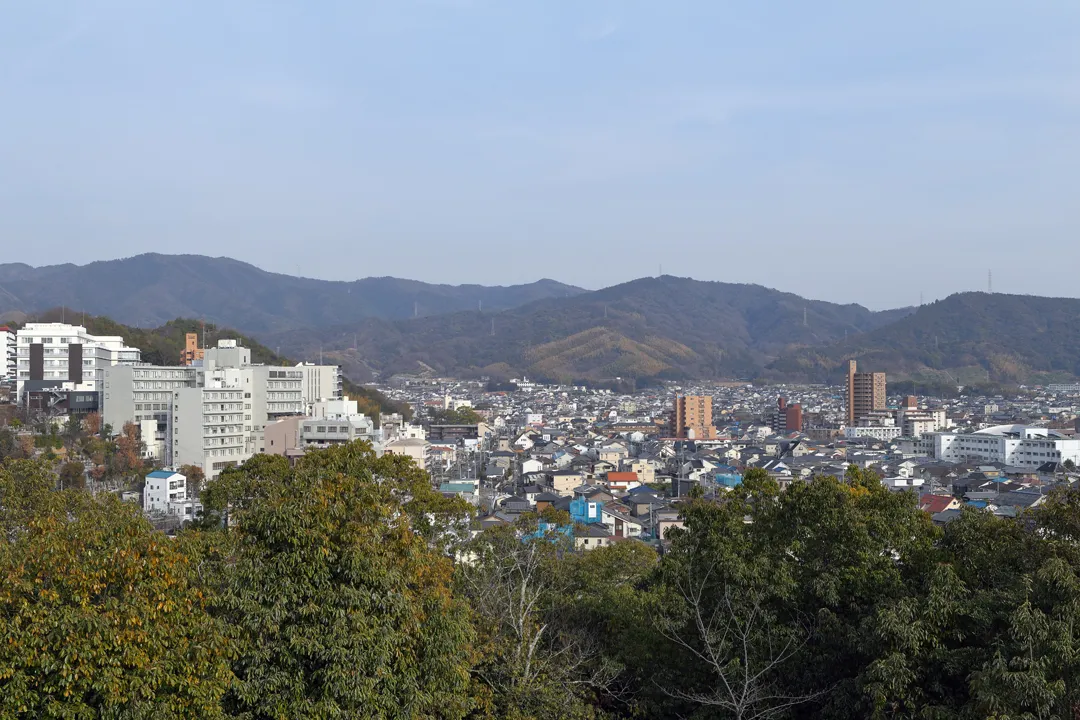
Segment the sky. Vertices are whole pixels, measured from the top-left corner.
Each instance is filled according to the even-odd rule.
[[[1080,3],[1075,0],[738,0],[363,0],[275,1],[0,0],[0,262],[81,263],[151,252],[227,255],[276,272],[343,280],[383,274],[446,283],[512,284],[549,277],[593,289],[656,273],[765,285],[815,298],[885,309],[985,287],[990,270],[995,291],[1077,297],[1080,250]]]

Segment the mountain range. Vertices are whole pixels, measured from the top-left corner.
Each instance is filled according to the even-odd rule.
[[[699,281],[668,276],[638,279],[591,292],[551,280],[506,287],[436,285],[393,278],[369,278],[348,282],[330,282],[270,273],[232,259],[151,254],[115,261],[33,268],[23,265],[0,265],[0,311],[34,312],[60,304],[145,328],[186,316],[240,329],[284,357],[339,362],[353,380],[364,382],[398,372],[503,378],[524,373],[540,379],[572,381],[742,378],[818,382],[838,382],[847,359],[857,359],[863,368],[889,372],[890,380],[907,378],[922,382],[1043,382],[1080,376],[1080,300],[965,292],[921,307],[874,312],[859,305],[829,303],[755,285]]]
[[[546,279],[524,285],[498,286],[432,284],[389,277],[371,277],[348,282],[311,279],[272,273],[233,259],[188,255],[144,254],[129,258],[78,265],[66,264],[34,268],[23,264],[0,264],[0,311],[40,312],[60,305],[109,318],[131,326],[154,327],[176,318],[197,318],[242,329],[250,333],[264,333],[308,326],[316,327],[355,322],[368,318],[397,319],[482,308],[491,312],[511,308],[539,299],[570,296],[585,292],[579,288]]]

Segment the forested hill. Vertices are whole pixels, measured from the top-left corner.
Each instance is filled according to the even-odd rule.
[[[769,365],[766,374],[778,377],[821,381],[838,379],[847,360],[855,357],[865,368],[889,372],[891,378],[949,378],[961,383],[985,381],[1008,383],[1050,381],[1080,376],[1080,300],[974,292],[958,294],[918,308],[913,314],[870,332],[820,347],[800,349],[786,354]]]
[[[539,299],[569,296],[583,291],[578,288],[547,279],[527,284],[510,286],[442,285],[389,277],[370,277],[348,282],[312,279],[268,272],[238,260],[191,255],[146,254],[124,259],[96,262],[81,266],[68,264],[35,268],[24,264],[0,265],[0,314],[11,311],[38,312],[57,306],[75,307],[134,326],[153,327],[177,317],[195,317],[256,333],[292,328],[355,322],[368,317],[391,319],[442,314],[481,307],[495,312]]]
[[[464,312],[438,317],[390,322],[372,320],[329,328],[308,328],[264,336],[264,341],[297,357],[311,358],[321,350],[356,372],[423,372],[501,375],[517,373],[554,380],[623,378],[750,377],[758,374],[768,361],[791,348],[824,345],[851,335],[872,331],[905,315],[910,309],[874,312],[855,304],[845,305],[813,300],[760,286],[713,282],[666,276],[638,280],[571,297],[547,299],[502,312]]]

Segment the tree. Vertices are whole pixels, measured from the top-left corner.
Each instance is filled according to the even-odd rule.
[[[620,630],[635,631],[634,620],[641,620],[639,597],[632,590],[655,566],[655,552],[641,544],[629,544],[582,553],[574,552],[569,515],[548,510],[540,516],[526,516],[515,526],[487,529],[462,550],[467,560],[459,565],[457,575],[459,592],[466,598],[473,612],[482,653],[472,671],[490,699],[489,713],[496,717],[589,717],[594,703],[621,703],[626,695],[624,664],[614,641]]]
[[[154,531],[135,508],[110,496],[98,499],[81,492],[52,490],[52,470],[35,461],[21,461],[0,466],[0,530],[5,538],[0,549],[0,677],[0,716],[46,718],[126,717],[137,718],[221,718],[220,699],[229,680],[228,642],[219,625],[205,612],[203,594],[196,588],[190,564],[169,539]]]
[[[188,464],[180,467],[178,472],[186,477],[188,490],[191,495],[197,497],[205,480],[205,474],[201,466]]]
[[[464,406],[455,409],[435,409],[427,411],[429,419],[432,424],[458,424],[471,425],[483,422],[483,418],[470,407]]]
[[[139,426],[127,421],[123,426],[121,434],[116,438],[116,450],[113,460],[116,474],[120,476],[127,476],[142,469],[142,453],[143,445],[141,441]]]
[[[429,486],[416,483],[417,471],[398,476],[404,458],[376,458],[368,444],[357,443],[307,454],[293,469],[275,459],[258,458],[208,484],[203,495],[217,507],[231,506],[232,529],[220,535],[229,539],[216,559],[207,564],[214,589],[213,612],[232,628],[241,651],[233,667],[236,680],[224,699],[227,712],[252,717],[322,718],[327,717],[462,717],[468,709],[467,692],[472,639],[466,608],[450,591],[452,564],[433,545],[428,511],[441,512],[443,498]]]
[[[100,414],[96,412],[90,412],[83,419],[83,430],[86,435],[92,436],[96,436],[102,431],[102,419]]]
[[[84,466],[79,462],[70,461],[62,464],[59,471],[59,477],[61,489],[85,489],[86,483],[86,475]]]
[[[1063,464],[1063,466],[1067,471],[1072,472],[1076,471],[1076,466],[1075,462],[1071,459],[1066,459]]]

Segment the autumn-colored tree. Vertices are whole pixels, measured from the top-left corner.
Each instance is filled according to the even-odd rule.
[[[83,426],[83,431],[90,436],[96,436],[101,432],[102,426],[102,419],[100,414],[96,412],[91,412],[84,417],[82,422]]]
[[[36,449],[35,441],[33,435],[18,435],[18,440],[19,456],[22,458],[31,458],[35,455]]]
[[[187,464],[181,466],[177,471],[186,477],[188,492],[197,497],[205,480],[205,474],[203,468],[197,465]]]
[[[139,427],[133,423],[128,422],[123,425],[121,434],[116,438],[116,452],[114,458],[116,473],[123,476],[136,472],[142,468],[142,444]]]
[[[35,461],[19,461],[0,468],[0,598],[0,718],[222,718],[220,699],[230,679],[227,637],[205,610],[203,595],[193,583],[193,568],[170,540],[152,529],[135,508],[110,496],[96,498],[84,492],[52,490],[52,470]]]

